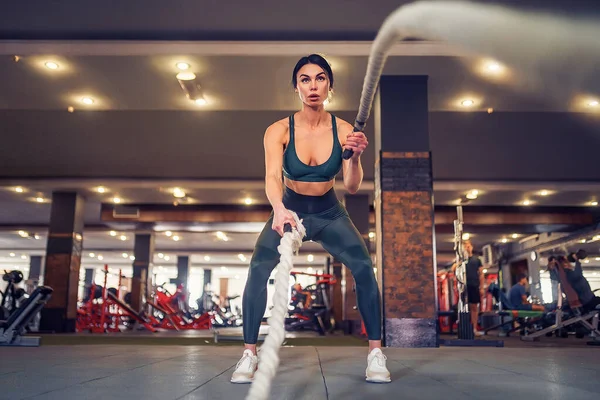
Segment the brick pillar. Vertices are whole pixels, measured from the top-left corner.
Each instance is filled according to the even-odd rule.
[[[384,344],[389,347],[438,347],[439,341],[436,326],[436,308],[433,191],[431,155],[429,149],[427,83],[427,76],[382,76],[374,108],[376,123],[375,130],[376,144],[376,194],[375,202],[377,233],[377,266],[378,280],[382,294]]]
[[[54,291],[50,299],[41,312],[40,330],[56,332],[75,332],[75,327],[77,315],[77,303],[79,280],[79,273],[83,240],[82,236],[84,223],[83,219],[85,203],[84,199],[78,194],[74,192],[55,192],[52,196],[52,203],[44,271],[44,285],[52,287]]]

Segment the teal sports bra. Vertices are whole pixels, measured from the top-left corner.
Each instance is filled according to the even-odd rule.
[[[294,123],[294,115],[289,116],[289,142],[283,154],[283,173],[286,178],[296,181],[311,182],[326,182],[331,180],[338,174],[342,167],[342,147],[338,139],[336,117],[331,113],[333,132],[333,145],[332,152],[328,160],[321,164],[313,166],[308,165],[302,162],[298,157],[295,146]]]

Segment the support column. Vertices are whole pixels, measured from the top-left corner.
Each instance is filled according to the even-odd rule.
[[[355,281],[348,266],[344,266],[342,270],[342,278],[345,282],[345,288],[343,300],[344,304],[343,322],[342,325],[345,333],[348,334],[360,333],[362,319],[358,307]],[[347,194],[344,198],[345,207],[353,223],[361,235],[368,249],[370,250],[370,241],[368,240],[370,207],[368,194],[355,194],[353,195]]]
[[[42,256],[30,256],[30,264],[29,269],[28,280],[35,281],[39,281],[42,273]]]
[[[152,263],[154,248],[154,236],[152,232],[141,232],[135,234],[134,250],[133,275],[131,285],[131,307],[137,311],[141,311],[146,300],[149,295],[149,284],[150,268]]]
[[[75,192],[54,192],[52,196],[52,203],[44,272],[44,285],[54,288],[53,293],[49,301],[41,311],[40,331],[48,331],[60,333],[67,332],[75,332],[75,326],[77,315],[77,300],[82,246],[83,220],[85,203],[83,198]]]
[[[178,256],[177,261],[177,273],[176,284],[184,283],[183,284],[187,292],[188,289],[189,265],[189,256]]]
[[[382,294],[384,344],[389,347],[438,347],[439,341],[436,326],[436,274],[434,228],[432,163],[429,141],[428,118],[427,76],[382,76],[374,107],[376,164],[375,169],[376,191],[375,195],[377,259],[378,280]]]
[[[340,261],[333,259],[331,263],[331,267],[332,273],[337,281],[335,285],[333,285],[330,292],[332,300],[332,309],[334,318],[336,322],[336,329],[343,329],[343,320],[344,298],[343,293],[345,290],[345,285],[343,284],[343,280],[342,271],[344,267]]]

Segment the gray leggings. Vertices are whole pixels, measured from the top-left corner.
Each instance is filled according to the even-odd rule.
[[[303,221],[307,234],[303,241],[311,240],[320,243],[324,249],[350,269],[356,283],[358,307],[366,328],[369,340],[381,340],[381,319],[380,294],[374,274],[372,262],[363,238],[353,224],[345,208],[337,199],[333,190],[322,196],[306,196],[298,194],[286,188],[283,201],[287,209],[295,211]],[[244,340],[246,344],[256,344],[260,325],[266,308],[267,298],[267,282],[272,271],[279,262],[279,254],[277,250],[281,237],[272,228],[273,212],[257,240],[251,261],[243,297],[243,324]]]

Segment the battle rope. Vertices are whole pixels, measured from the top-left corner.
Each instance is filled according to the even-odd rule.
[[[296,227],[290,230],[286,229],[278,247],[280,258],[275,277],[275,291],[273,297],[273,303],[272,314],[268,321],[269,325],[269,331],[264,343],[261,347],[259,364],[246,400],[264,400],[268,399],[273,378],[276,373],[279,363],[278,351],[285,337],[284,319],[288,310],[289,298],[289,278],[293,263],[292,258],[298,251],[306,234],[305,228],[295,212],[290,211],[295,219]]]

